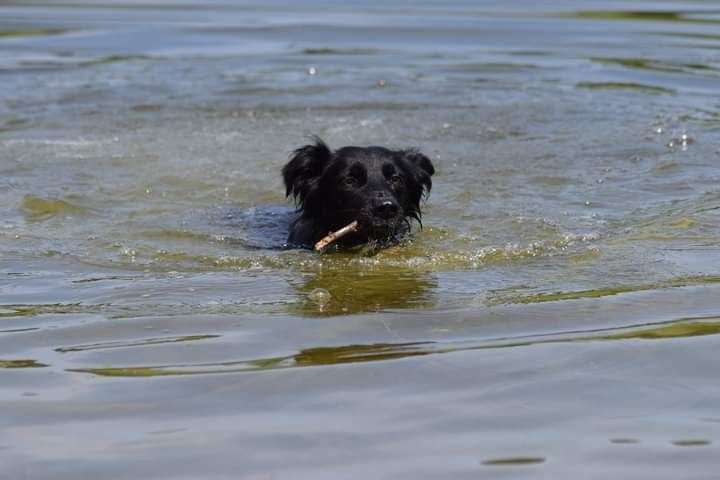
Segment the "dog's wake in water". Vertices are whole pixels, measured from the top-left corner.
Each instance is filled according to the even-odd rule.
[[[255,250],[283,250],[298,249],[297,245],[289,244],[287,240],[288,231],[293,222],[298,220],[300,213],[291,207],[276,205],[265,205],[243,209],[224,208],[216,215],[212,225],[205,225],[204,228],[211,231],[216,230],[215,236],[232,245],[239,245],[245,248]],[[343,246],[342,250],[372,254],[389,245],[403,244],[405,240],[409,240],[410,229],[403,225],[392,240],[371,240],[365,243],[352,246]],[[357,228],[355,221],[334,232],[330,232],[311,247],[317,252],[324,252],[331,251],[341,248],[338,241],[343,237]],[[348,233],[342,232],[347,229]]]
[[[298,218],[298,213],[291,207],[275,205],[265,205],[243,209],[222,208],[217,220],[223,231],[222,236],[230,243],[236,243],[251,249],[258,249],[279,250],[288,248],[287,241],[287,233],[289,226]]]

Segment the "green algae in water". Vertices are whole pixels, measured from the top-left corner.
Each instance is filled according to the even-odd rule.
[[[57,353],[63,353],[116,348],[125,348],[174,343],[180,343],[218,338],[219,335],[208,335],[193,335],[174,337],[156,338],[144,339],[133,342],[122,341],[91,344],[66,347],[60,347],[54,349]]]
[[[135,112],[155,112],[163,110],[166,106],[159,104],[138,104],[131,107],[131,110]]]
[[[623,66],[627,68],[651,71],[673,73],[682,73],[688,70],[718,70],[706,64],[677,62],[669,63],[666,61],[654,60],[641,58],[621,57],[592,57],[590,60],[597,63]]]
[[[294,356],[294,360],[297,366],[327,365],[374,361],[404,358],[411,356],[426,355],[433,352],[427,350],[417,349],[433,344],[433,342],[415,342],[411,343],[389,344],[354,345],[335,347],[321,347],[302,350],[299,354]]]
[[[672,221],[669,225],[673,228],[686,229],[696,227],[701,223],[696,220],[692,218],[684,217]]]
[[[488,459],[482,462],[483,465],[492,466],[518,466],[540,464],[545,462],[547,460],[543,457],[509,457],[505,458]]]
[[[302,52],[307,55],[332,55],[339,54],[340,52],[334,49],[328,48],[310,48],[302,50],[304,51]]]
[[[675,90],[661,87],[642,84],[629,82],[578,82],[575,87],[594,90],[632,90],[643,91],[650,93],[661,94],[659,93],[668,94],[675,93]]]
[[[160,368],[148,367],[135,367],[133,368],[98,368],[76,369],[68,369],[69,372],[88,373],[94,374],[99,376],[112,377],[151,377],[190,374],[192,372],[185,372],[168,370],[164,370]],[[205,372],[196,372],[200,374]]]
[[[525,304],[549,302],[569,300],[586,299],[598,298],[632,292],[640,291],[651,288],[645,288],[638,286],[619,286],[606,288],[569,292],[546,293],[526,296],[519,296],[515,298],[510,298],[503,300],[490,302],[491,304],[502,303],[510,303]]]
[[[638,21],[665,22],[702,23],[713,24],[720,23],[720,21],[709,18],[690,18],[684,12],[664,11],[634,11],[586,10],[584,11],[578,11],[571,14],[559,15],[563,17],[571,17],[580,19],[603,20]]]
[[[46,36],[57,35],[64,34],[70,31],[66,29],[26,29],[24,30],[0,30],[0,39],[4,38],[25,37]]]
[[[137,60],[147,60],[151,57],[144,55],[111,55],[84,62],[85,65],[101,65]]]
[[[632,339],[661,339],[713,335],[720,334],[720,322],[693,322],[689,323],[680,323],[647,330],[643,330],[635,331],[613,335],[603,336],[602,339],[609,340]]]
[[[614,439],[610,439],[610,442],[614,444],[622,444],[620,445],[627,444],[627,445],[634,444],[638,444],[639,440],[631,438],[612,438]]]
[[[487,301],[487,305],[512,304],[528,304],[571,300],[590,299],[617,295],[625,293],[641,292],[671,288],[694,286],[711,285],[720,283],[720,276],[706,275],[708,276],[693,276],[679,277],[666,281],[649,284],[633,285],[622,285],[603,288],[564,292],[540,293],[532,295],[505,295],[500,291],[495,292]],[[518,288],[505,290],[509,292],[516,292]]]
[[[4,132],[17,130],[28,127],[30,123],[29,119],[21,118],[12,118],[8,120],[3,124],[0,124],[0,132]]]
[[[27,194],[22,201],[21,208],[27,220],[34,222],[43,221],[58,216],[70,215],[74,214],[83,215],[89,213],[89,210],[60,199],[49,199]]]
[[[681,72],[683,69],[672,68],[663,66],[659,66],[654,62],[650,60],[641,58],[623,58],[601,57],[593,57],[589,59],[594,62],[604,64],[619,65],[628,68],[647,70],[673,72]]]
[[[12,369],[27,368],[42,368],[50,366],[31,359],[18,359],[16,360],[0,360],[0,368]]]
[[[40,304],[36,305],[4,305],[2,310],[0,310],[0,318],[27,317],[31,317],[46,314],[82,313],[90,309],[87,308],[79,304]]]
[[[684,439],[682,440],[677,440],[672,442],[673,445],[682,447],[705,446],[710,445],[711,441],[703,439]]]
[[[325,47],[323,48],[307,48],[302,50],[302,53],[306,55],[316,56],[329,55],[368,55],[375,54],[380,52],[380,50],[374,49],[364,49],[360,48],[354,49],[337,49]]]

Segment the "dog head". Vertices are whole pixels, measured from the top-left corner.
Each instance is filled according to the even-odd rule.
[[[413,218],[421,222],[420,202],[424,195],[428,194],[432,185],[431,177],[434,173],[434,168],[430,160],[416,150],[392,150],[381,147],[344,147],[333,152],[317,137],[314,144],[302,147],[294,151],[290,160],[282,170],[287,196],[293,196],[301,214],[301,219],[313,223],[311,238],[301,243],[313,242],[355,220],[359,222],[359,231],[345,238],[344,245],[354,245],[374,241],[381,243],[392,242],[409,229],[409,219]]]

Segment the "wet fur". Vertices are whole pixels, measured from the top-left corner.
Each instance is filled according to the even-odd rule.
[[[429,192],[432,186],[431,176],[436,172],[430,160],[415,149],[393,150],[382,147],[344,147],[332,152],[323,141],[316,137],[315,143],[301,147],[293,152],[290,160],[282,170],[287,196],[293,196],[300,216],[289,226],[288,242],[289,246],[310,248],[330,231],[335,231],[356,220],[360,223],[359,231],[343,238],[340,243],[344,246],[353,246],[373,242],[381,246],[393,243],[410,231],[410,219],[415,219],[421,224],[421,201]]]

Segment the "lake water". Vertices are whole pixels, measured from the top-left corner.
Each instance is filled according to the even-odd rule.
[[[535,1],[309,2],[72,1],[5,1],[0,6],[0,479],[357,479],[563,478],[708,479],[720,468],[720,8],[712,1]],[[432,159],[438,172],[424,211],[424,228],[405,244],[378,252],[318,253],[281,249],[292,205],[284,198],[279,171],[292,150],[308,142],[315,133],[335,148],[347,145],[417,146]]]

